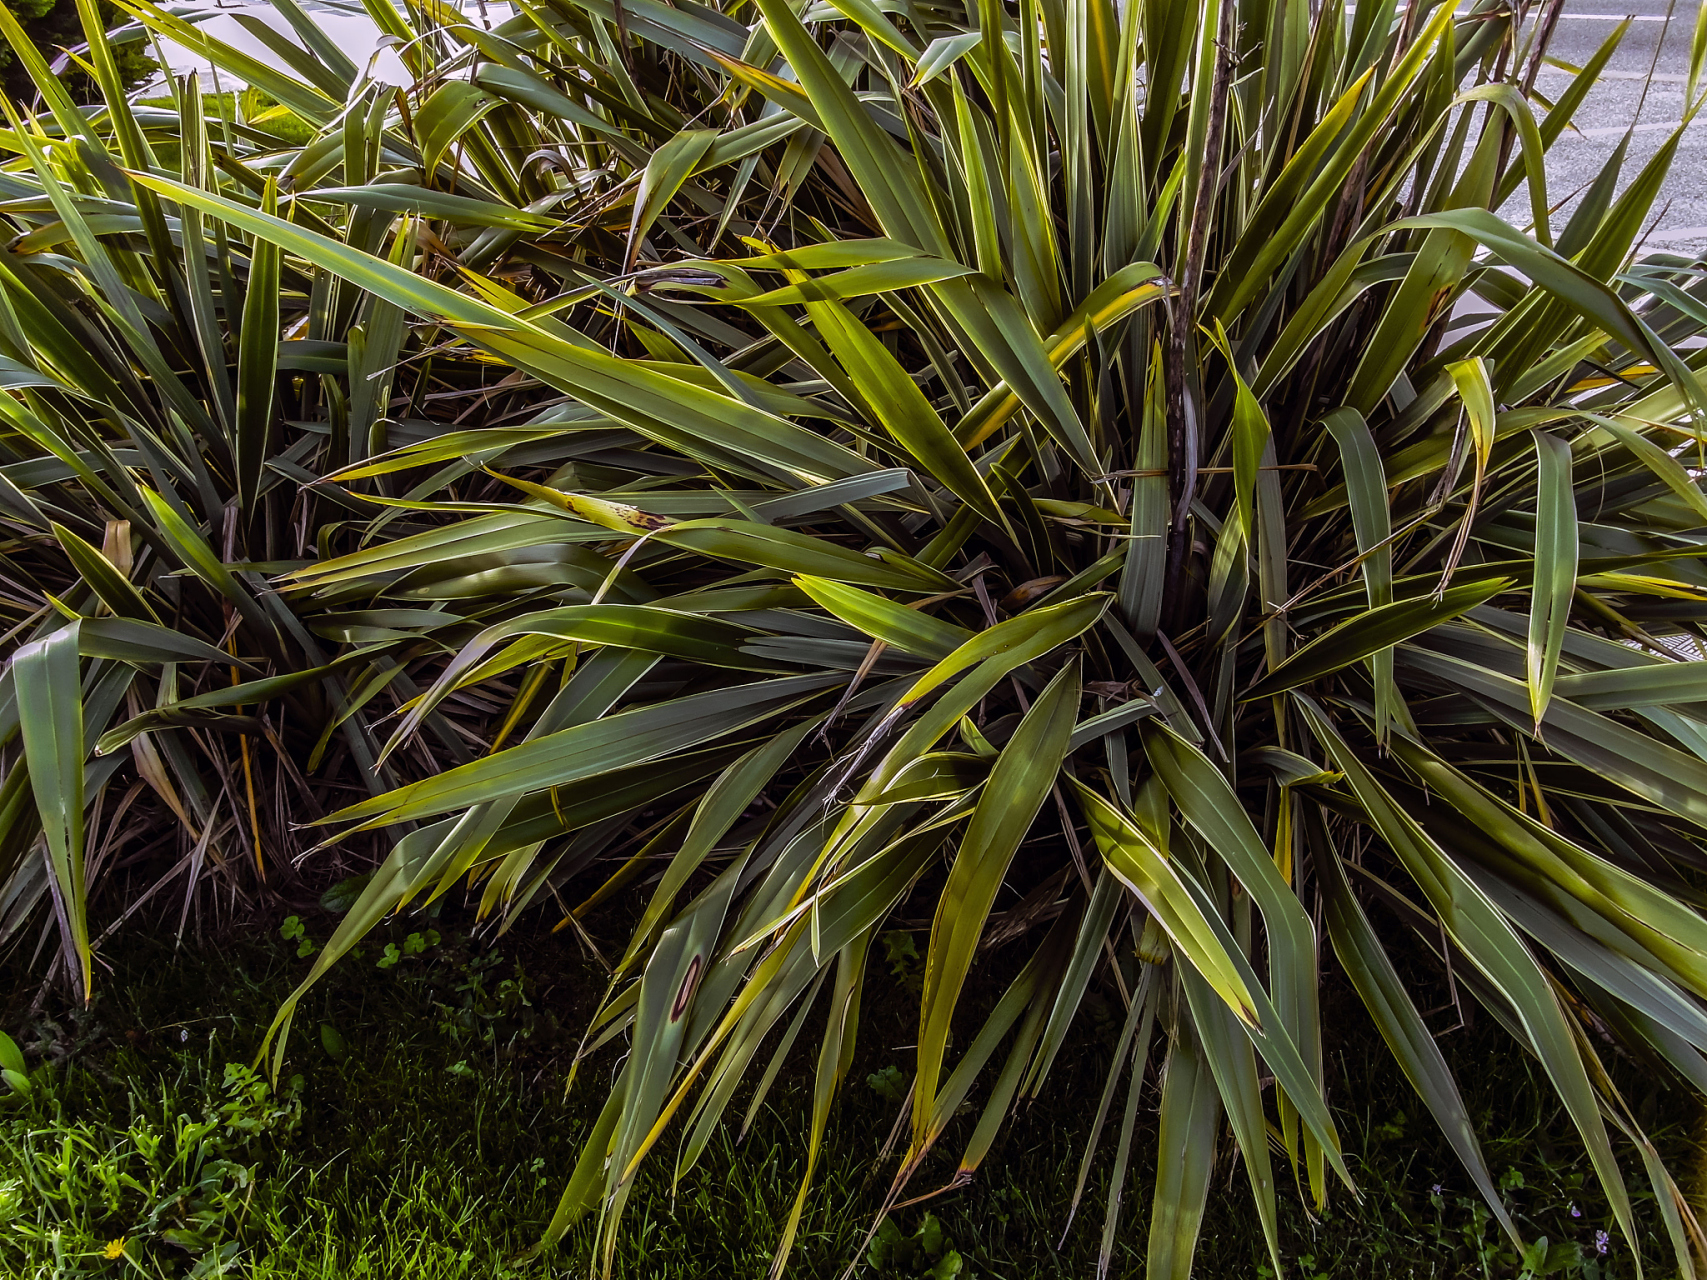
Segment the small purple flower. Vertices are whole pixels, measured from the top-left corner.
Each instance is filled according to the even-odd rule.
[[[1431,1188],[1431,1195],[1437,1197],[1442,1194],[1442,1184],[1436,1183]]]
[[[1573,1202],[1569,1207],[1569,1213],[1572,1218],[1581,1218],[1581,1211]]]
[[[1594,1243],[1597,1254],[1603,1255],[1607,1253],[1610,1242],[1610,1237],[1607,1231],[1603,1230],[1596,1230]]]

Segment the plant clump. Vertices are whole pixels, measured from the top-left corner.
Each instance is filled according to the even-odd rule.
[[[302,996],[384,918],[462,887],[499,930],[535,913],[594,948],[587,921],[621,906],[632,924],[581,1052],[621,1060],[544,1243],[593,1213],[608,1271],[637,1178],[667,1136],[686,1177],[749,1081],[759,1106],[790,1052],[816,1053],[805,1172],[773,1263],[788,1259],[872,981],[917,984],[918,1031],[899,1099],[891,1207],[952,1137],[955,1187],[975,1178],[1013,1110],[1052,1087],[1075,1019],[1103,1008],[1117,1048],[1090,1120],[1086,1166],[1113,1130],[1102,1267],[1111,1256],[1142,1098],[1160,1091],[1147,1275],[1190,1273],[1221,1133],[1237,1152],[1277,1271],[1282,1180],[1318,1212],[1356,1186],[1327,1097],[1321,970],[1338,965],[1518,1257],[1551,1257],[1512,1220],[1411,976],[1422,963],[1538,1060],[1629,1243],[1637,1236],[1626,1177],[1646,1181],[1683,1269],[1701,1228],[1603,1061],[1610,1045],[1687,1088],[1705,1089],[1707,691],[1702,263],[1637,250],[1646,217],[1701,97],[1697,48],[1682,123],[1633,176],[1621,147],[1558,229],[1543,162],[1629,27],[1622,23],[1554,101],[1533,92],[1555,11],[1524,6],[986,0],[974,5],[547,0],[491,26],[432,3],[369,6],[412,82],[384,84],[285,0],[276,64],[144,0],[126,11],[279,105],[244,115],[176,80],[171,111],[133,109],[92,0],[80,3],[102,109],[81,110],[3,9],[0,23],[41,97],[7,112],[0,212],[16,234],[0,260],[0,604],[13,618],[0,694],[2,926],[49,939],[56,974],[88,994],[100,940],[132,913],[232,914],[308,866],[367,875],[269,1033],[278,1071]]]

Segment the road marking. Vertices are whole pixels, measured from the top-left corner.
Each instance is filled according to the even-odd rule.
[[[1662,229],[1649,234],[1644,238],[1651,243],[1666,243],[1690,240],[1707,239],[1707,226],[1699,227],[1678,227]]]
[[[1682,74],[1656,73],[1651,76],[1647,73],[1634,71],[1601,71],[1596,81],[1615,81],[1648,82],[1671,84],[1683,84],[1687,82],[1688,77]],[[1570,77],[1579,73],[1552,66],[1544,66],[1541,73]]]
[[[1627,130],[1636,133],[1670,132],[1680,127],[1684,123],[1680,121],[1656,122],[1636,125],[1632,128],[1628,126],[1610,126],[1585,129],[1577,131],[1579,137],[1592,138],[1622,136]]]
[[[1637,22],[1668,22],[1667,18],[1663,15],[1592,14],[1588,13],[1560,13],[1559,20],[1605,21],[1620,22],[1627,20]],[[1355,14],[1357,5],[1347,4],[1344,11],[1348,14]],[[1397,7],[1394,5],[1395,15]]]
[[[1621,22],[1627,19],[1636,22],[1668,22],[1667,18],[1662,15],[1588,14],[1590,13],[1562,13],[1558,16],[1560,20],[1604,21]],[[1348,15],[1356,12],[1357,6],[1352,4],[1345,5],[1345,11]],[[1396,17],[1397,5],[1394,9]]]

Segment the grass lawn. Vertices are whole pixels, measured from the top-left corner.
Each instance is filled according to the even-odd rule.
[[[407,1277],[411,1280],[587,1274],[593,1263],[588,1229],[537,1263],[516,1263],[549,1216],[616,1062],[607,1048],[565,1095],[568,1066],[603,977],[567,934],[477,943],[448,910],[439,920],[394,923],[312,992],[300,1012],[278,1090],[250,1070],[261,1029],[309,961],[299,954],[330,930],[327,916],[264,927],[171,956],[171,942],[130,937],[86,1012],[51,998],[32,1014],[33,986],[13,989],[5,1023],[24,1045],[32,1068],[30,1093],[0,1101],[0,1273],[8,1277],[114,1276]],[[1635,1276],[1581,1151],[1532,1065],[1486,1016],[1444,1038],[1514,1215],[1535,1246],[1526,1264],[1503,1240],[1350,997],[1331,976],[1327,988],[1333,1096],[1363,1200],[1340,1193],[1317,1221],[1282,1195],[1284,1244],[1294,1277]],[[1082,1024],[1046,1102],[1021,1115],[973,1185],[901,1211],[862,1275],[963,1275],[1018,1278],[1095,1275],[1113,1134],[1109,1131],[1076,1219],[1056,1250],[1117,1022],[1104,1005]],[[790,1060],[742,1139],[731,1130],[672,1191],[668,1159],[650,1165],[629,1214],[613,1273],[627,1278],[762,1277],[797,1184],[811,1080],[809,1053]],[[790,1274],[832,1278],[858,1253],[895,1162],[876,1159],[896,1116],[915,1020],[910,961],[899,962],[888,1002],[867,1007],[852,1081],[836,1120]],[[1270,1274],[1241,1170],[1224,1138],[1197,1269],[1212,1280]],[[1626,1093],[1677,1168],[1690,1168],[1690,1117],[1650,1074],[1624,1063]],[[1110,1274],[1140,1276],[1150,1188],[1139,1178],[1126,1188]],[[1669,1276],[1666,1245],[1635,1157],[1625,1152],[1648,1276]],[[956,1149],[950,1143],[913,1185],[919,1193],[946,1182]],[[1137,1141],[1156,1141],[1151,1090]]]
[[[267,94],[253,87],[236,92],[206,93],[201,94],[202,112],[212,130],[218,134],[223,123],[238,123],[276,139],[281,144],[303,145],[314,137],[314,131]],[[176,110],[176,101],[169,92],[138,99],[138,107]]]

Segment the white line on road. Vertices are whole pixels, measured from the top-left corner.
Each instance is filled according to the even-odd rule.
[[[1666,243],[1702,239],[1707,239],[1707,227],[1676,227],[1659,230],[1648,234],[1645,238],[1648,243]]]
[[[1627,126],[1610,126],[1585,129],[1577,131],[1579,136],[1589,138],[1622,136],[1627,130],[1636,133],[1670,132],[1680,127],[1683,121],[1668,121],[1639,124],[1631,128]]]
[[[1613,21],[1623,21],[1627,18],[1632,21],[1641,22],[1665,22],[1669,19],[1662,15],[1585,14],[1581,13],[1561,13],[1558,20]],[[1356,5],[1346,4],[1345,11],[1348,15],[1356,12]]]
[[[1651,82],[1667,84],[1683,84],[1687,82],[1687,76],[1680,74],[1656,73],[1651,76],[1647,72],[1629,71],[1612,71],[1604,70],[1596,77],[1597,81],[1610,81]],[[1541,73],[1573,77],[1579,72],[1544,65]]]

